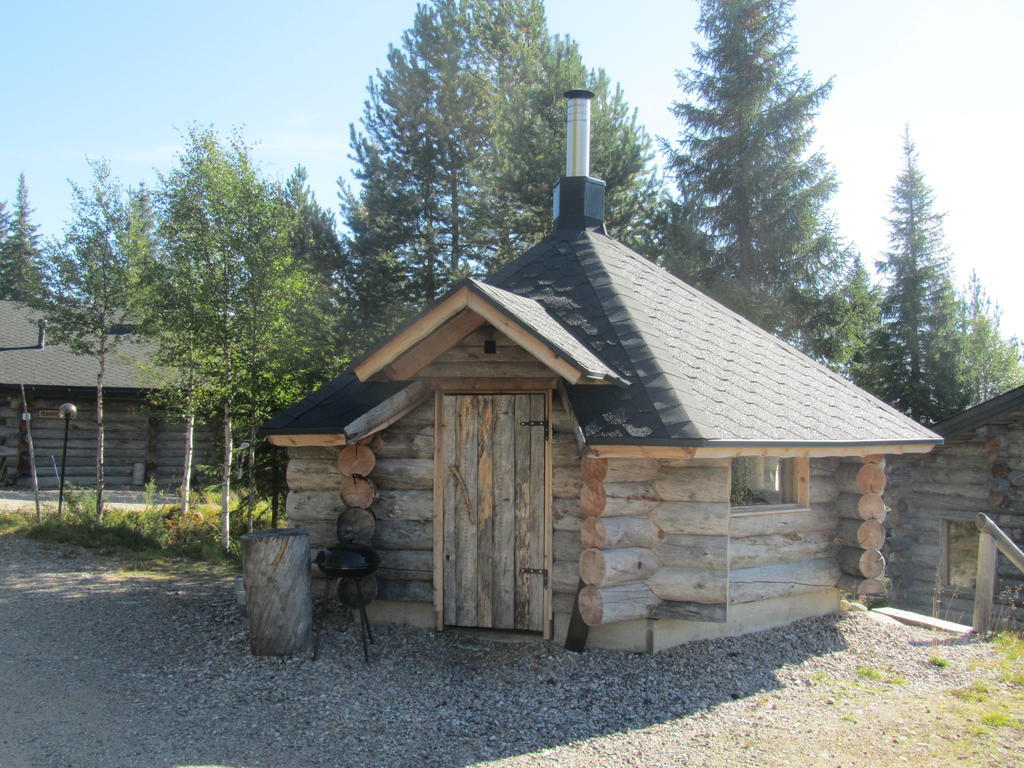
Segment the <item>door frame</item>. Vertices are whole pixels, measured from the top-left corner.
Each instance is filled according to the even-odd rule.
[[[547,573],[546,583],[543,589],[542,610],[543,639],[550,640],[553,633],[552,573],[553,557],[552,545],[553,533],[552,503],[553,447],[553,388],[536,386],[518,387],[510,381],[511,386],[484,390],[476,389],[470,381],[461,386],[453,382],[436,382],[435,387],[434,420],[433,544],[433,575],[434,605],[436,629],[441,632],[444,628],[444,596],[443,592],[444,576],[444,461],[443,398],[447,395],[504,395],[541,394],[545,396],[545,410],[548,423],[544,452],[543,566]]]

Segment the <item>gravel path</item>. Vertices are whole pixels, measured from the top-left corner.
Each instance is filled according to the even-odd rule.
[[[191,568],[161,574],[120,571],[117,563],[74,548],[50,547],[10,536],[0,538],[0,765],[7,766],[371,766],[761,766],[800,764],[837,766],[932,765],[938,739],[950,738],[934,723],[912,718],[906,702],[922,702],[990,673],[976,668],[992,658],[991,646],[969,638],[952,638],[858,613],[810,620],[781,629],[730,640],[697,643],[653,656],[597,651],[576,655],[542,643],[496,643],[473,636],[390,626],[375,628],[375,663],[364,666],[356,627],[339,614],[327,624],[319,661],[256,659],[248,654],[246,627],[234,605],[229,578]],[[1011,766],[1012,744],[999,743],[990,765]],[[864,680],[857,668],[878,670],[883,680]],[[943,669],[928,661],[936,652],[951,663]],[[874,740],[865,737],[888,728],[896,735]]]

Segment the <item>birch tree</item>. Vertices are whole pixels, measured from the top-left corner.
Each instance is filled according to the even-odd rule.
[[[148,217],[144,191],[127,190],[112,176],[107,162],[92,162],[93,180],[87,189],[73,184],[72,219],[62,238],[47,249],[44,296],[38,303],[46,318],[48,331],[57,342],[66,343],[75,354],[92,356],[97,360],[96,405],[97,444],[96,459],[96,518],[102,522],[104,510],[104,391],[107,361],[127,337],[130,319],[129,313],[139,264],[143,261],[151,244],[152,220]]]

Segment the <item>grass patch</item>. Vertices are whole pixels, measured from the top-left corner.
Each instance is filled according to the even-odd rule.
[[[1021,724],[1017,719],[1013,717],[1003,708],[987,712],[982,715],[981,720],[983,724],[993,727],[1007,727],[1020,728]]]
[[[90,492],[76,490],[70,495],[66,514],[59,518],[53,511],[47,512],[41,523],[36,523],[33,509],[0,514],[0,532],[24,536],[49,543],[83,547],[96,550],[101,554],[119,556],[124,570],[145,571],[167,558],[182,558],[214,564],[237,567],[239,560],[238,537],[248,531],[241,515],[232,509],[231,548],[226,552],[220,545],[220,505],[206,501],[192,505],[187,515],[182,515],[178,506],[147,506],[141,510],[130,510],[119,507],[107,507],[103,522],[96,522],[94,498]],[[254,529],[269,527],[269,505],[263,503],[256,506]]]
[[[942,657],[933,655],[929,660],[930,663],[935,666],[941,668],[945,668],[949,666],[950,662],[946,659]]]
[[[857,667],[856,672],[857,676],[863,679],[880,680],[884,680],[883,675],[879,671],[869,667],[862,667]]]
[[[958,698],[965,701],[978,703],[987,701],[991,692],[988,686],[980,681],[976,680],[967,688],[953,690],[952,694]]]

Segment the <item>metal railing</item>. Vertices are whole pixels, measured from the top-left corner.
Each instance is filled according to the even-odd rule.
[[[1024,573],[1024,553],[985,513],[978,513],[975,522],[980,532],[973,616],[973,629],[977,632],[984,632],[991,629],[996,579],[997,551],[1001,551],[1014,566]]]

